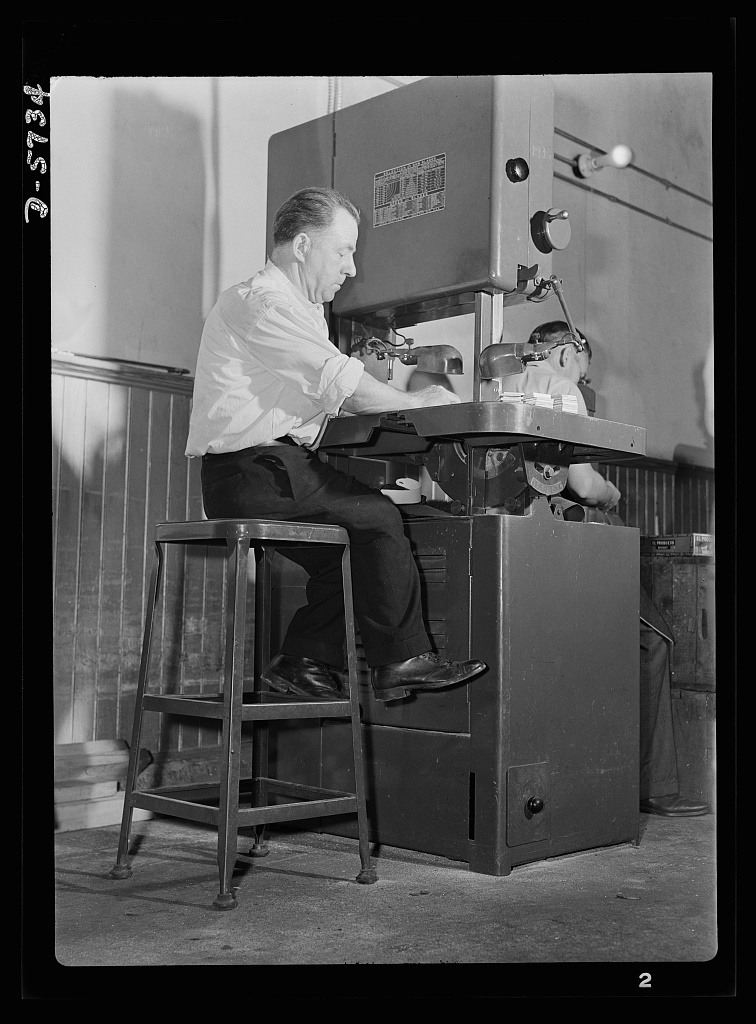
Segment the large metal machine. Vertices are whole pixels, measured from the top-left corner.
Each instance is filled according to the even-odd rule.
[[[438,653],[455,660],[482,658],[489,670],[470,684],[388,705],[374,701],[364,662],[361,689],[372,832],[377,842],[465,860],[473,871],[502,875],[523,862],[638,840],[638,678],[639,530],[584,522],[581,509],[562,498],[570,462],[615,463],[645,455],[643,428],[503,400],[508,355],[495,359],[506,307],[557,292],[571,326],[560,283],[552,274],[551,253],[569,242],[567,213],[552,208],[553,99],[548,78],[477,76],[425,80],[273,136],[270,143],[268,217],[298,187],[326,183],[347,195],[362,210],[356,279],[346,282],[333,304],[334,331],[344,352],[353,351],[356,338],[372,338],[391,346],[394,329],[467,312],[476,313],[472,403],[334,419],[321,439],[320,452],[339,468],[381,487],[403,474],[425,471],[442,490],[442,499],[400,505],[420,572],[427,630]],[[286,775],[319,785],[341,784],[324,752],[334,750],[333,737],[322,743],[323,724],[281,728],[270,750]],[[279,636],[305,594],[298,566],[282,565],[277,592]],[[395,357],[417,364],[419,351],[405,349]],[[451,372],[447,353],[437,353],[447,372]]]

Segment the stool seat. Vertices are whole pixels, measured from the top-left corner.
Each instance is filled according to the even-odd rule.
[[[248,537],[257,541],[311,543],[349,545],[349,537],[345,528],[335,525],[247,518],[158,523],[155,527],[155,542],[185,542],[198,541],[204,544],[210,541]]]
[[[154,529],[155,557],[149,591],[118,855],[110,876],[116,880],[131,877],[132,871],[127,858],[133,807],[217,826],[220,890],[212,906],[225,910],[238,906],[230,884],[237,853],[237,828],[254,827],[257,835],[250,856],[263,856],[268,852],[262,838],[267,823],[357,813],[360,871],[355,881],[370,885],[378,879],[370,860],[361,735],[349,538],[347,531],[336,525],[248,518],[158,523]],[[349,692],[344,700],[301,700],[265,690],[262,676],[270,662],[270,553],[291,544],[337,545],[341,553]],[[147,692],[154,616],[163,570],[165,544],[224,544],[228,561],[226,647],[223,690],[213,694],[152,694]],[[136,778],[142,723],[145,712],[215,719],[221,723],[220,782],[136,790]],[[314,718],[350,719],[355,790],[331,790],[268,777],[268,722]],[[244,694],[244,680],[248,549],[253,548],[257,564],[254,635],[254,692]],[[241,723],[253,722],[253,776],[241,779]],[[240,788],[251,781],[251,807],[240,807]],[[270,804],[270,795],[292,799]],[[207,800],[217,799],[218,807],[208,805]]]

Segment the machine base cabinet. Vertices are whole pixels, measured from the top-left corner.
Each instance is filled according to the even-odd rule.
[[[639,732],[639,530],[565,521],[553,514],[546,499],[535,499],[527,516],[489,515],[408,519],[407,527],[421,575],[426,625],[436,651],[449,659],[481,658],[489,670],[468,684],[390,704],[374,701],[367,666],[361,661],[361,696],[372,841],[466,861],[474,872],[505,876],[517,864],[638,840]],[[333,738],[323,741],[323,729],[340,729],[347,745],[350,731],[339,722],[280,726],[271,737],[271,757],[288,777],[315,785],[339,787]],[[281,636],[292,613],[304,600],[302,571],[289,562],[282,574],[277,598]],[[332,818],[321,826],[332,834],[353,835],[352,825]]]

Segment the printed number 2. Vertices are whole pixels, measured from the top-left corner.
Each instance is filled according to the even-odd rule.
[[[651,973],[646,972],[639,975],[640,981],[639,987],[651,987]]]

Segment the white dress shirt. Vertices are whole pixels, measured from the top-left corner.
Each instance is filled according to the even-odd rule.
[[[330,341],[322,304],[312,304],[269,259],[264,269],[248,280],[224,291],[206,319],[198,355],[186,456],[197,457],[209,453],[230,452],[270,442],[287,434],[306,448],[316,448],[328,420],[338,414],[343,402],[352,395],[364,371],[363,362],[340,352]]]

